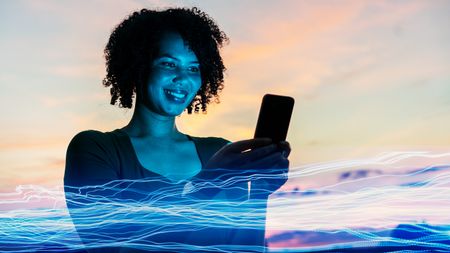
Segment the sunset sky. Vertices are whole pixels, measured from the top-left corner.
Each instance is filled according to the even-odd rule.
[[[0,135],[0,191],[11,191],[19,184],[61,185],[64,171],[65,151],[70,140],[76,133],[88,129],[107,131],[122,127],[127,124],[133,111],[109,105],[109,89],[102,86],[101,82],[105,74],[103,49],[113,28],[133,11],[143,8],[158,8],[178,6],[198,7],[213,17],[230,38],[230,42],[222,51],[227,71],[221,103],[210,107],[207,115],[182,115],[178,120],[179,129],[195,136],[220,136],[233,141],[252,138],[262,96],[266,93],[289,95],[296,100],[288,136],[293,150],[290,160],[293,167],[318,162],[375,156],[382,152],[395,151],[416,151],[449,152],[450,146],[450,1],[237,1],[54,1],[0,1],[0,103],[2,119]]]

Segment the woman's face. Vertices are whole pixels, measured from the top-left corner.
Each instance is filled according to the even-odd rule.
[[[160,43],[159,54],[152,63],[151,69],[151,73],[149,77],[148,82],[144,88],[144,93],[143,100],[148,109],[158,114],[166,116],[176,116],[181,114],[190,103],[201,86],[201,78],[199,62],[194,52],[190,50],[184,42],[182,38],[178,33],[169,32],[162,36]]]

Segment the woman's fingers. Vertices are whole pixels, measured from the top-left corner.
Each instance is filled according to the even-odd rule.
[[[250,161],[261,159],[277,151],[281,152],[284,158],[288,157],[291,151],[289,143],[285,141],[283,141],[277,144],[272,144],[265,146],[253,149],[247,152],[244,152],[238,157]]]
[[[252,161],[264,158],[265,157],[272,154],[278,150],[276,149],[278,149],[276,144],[272,144],[253,149],[247,152],[244,152],[238,155],[238,157],[244,160],[248,161]]]
[[[207,167],[218,169],[229,170],[230,173],[236,173],[242,175],[248,175],[253,173],[274,174],[278,174],[289,166],[287,158],[290,151],[290,147],[288,142],[281,142],[277,144],[273,144],[269,138],[259,138],[257,139],[252,139],[235,142],[228,145],[219,150],[208,163]]]
[[[281,152],[275,152],[271,154],[257,160],[251,161],[245,164],[241,167],[238,169],[249,170],[254,170],[255,172],[262,171],[266,169],[269,169],[273,167],[280,162],[283,158]]]
[[[276,163],[278,163],[283,160],[288,161],[287,158],[290,152],[290,148],[288,143],[284,143],[281,149],[277,144],[273,144],[261,147],[245,152],[238,154],[233,155],[234,158],[232,164],[234,164],[236,168],[244,169],[248,168],[250,169],[255,166],[267,167],[271,167]]]
[[[272,143],[272,140],[269,138],[254,138],[256,139],[251,139],[238,141],[230,144],[226,146],[228,151],[235,153],[240,153],[247,150],[251,149],[255,149],[261,147],[266,146]]]
[[[278,147],[282,150],[283,154],[283,155],[286,159],[289,155],[291,151],[290,144],[286,141],[280,141],[282,142],[278,143]]]

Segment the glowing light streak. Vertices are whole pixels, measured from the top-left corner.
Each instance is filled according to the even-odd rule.
[[[374,158],[368,159],[360,159],[337,161],[324,163],[320,163],[302,166],[298,167],[289,174],[290,178],[310,176],[322,173],[333,171],[344,168],[358,168],[372,166],[385,166],[392,165],[401,161],[406,160],[410,158],[417,158],[428,159],[448,157],[450,161],[450,153],[433,154],[429,152],[423,151],[419,151],[413,152],[409,151],[407,152],[398,152],[382,153]]]
[[[214,200],[193,200],[187,195],[183,198],[178,197],[179,190],[169,186],[158,190],[152,195],[134,186],[150,180],[121,180],[98,186],[82,187],[71,193],[70,203],[80,206],[71,210],[71,214],[77,217],[77,226],[82,238],[92,238],[81,243],[65,204],[64,192],[61,187],[49,188],[30,185],[18,186],[13,193],[0,193],[0,252],[28,252],[43,250],[50,252],[109,246],[125,246],[147,250],[185,250],[200,251],[206,247],[184,243],[154,243],[148,238],[170,232],[190,233],[205,225],[220,228],[259,228],[265,212],[254,207],[263,204],[256,201],[239,202]],[[326,185],[313,189],[279,192],[272,195],[269,204],[267,218],[267,230],[289,232],[310,231],[338,237],[344,233],[354,238],[335,242],[322,241],[322,250],[342,247],[415,245],[429,249],[450,250],[450,165],[439,163],[439,170],[433,170],[438,164],[411,172],[371,175],[363,178],[351,179]],[[450,157],[450,153],[432,154],[425,152],[400,152],[383,154],[373,159],[331,162],[295,168],[291,168],[290,180],[313,175],[326,175],[331,171],[342,169],[366,168],[375,165],[387,171],[398,162],[412,157],[432,160],[437,157]],[[257,247],[233,245],[211,245],[208,249],[218,252],[236,252],[240,250],[263,250]],[[299,242],[291,251],[305,249],[306,243]],[[123,199],[123,192],[132,192],[137,198]],[[219,187],[232,187],[233,179],[221,183]],[[112,228],[115,232],[104,234],[92,232]],[[135,229],[130,231],[126,229],[131,226]],[[193,191],[200,190],[198,184]],[[98,230],[82,229],[94,227]],[[109,197],[103,197],[106,192]],[[241,177],[244,181],[249,178]]]

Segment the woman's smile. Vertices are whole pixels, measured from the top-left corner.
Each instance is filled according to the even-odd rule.
[[[176,103],[183,104],[186,102],[186,99],[188,92],[184,90],[170,89],[164,89],[164,93],[169,101]]]

